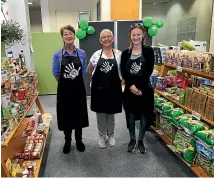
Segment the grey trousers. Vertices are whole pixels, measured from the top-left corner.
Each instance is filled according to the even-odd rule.
[[[101,139],[102,138],[106,138],[106,136],[110,137],[114,135],[115,121],[114,114],[97,113],[96,113],[97,117],[97,123],[98,131]]]

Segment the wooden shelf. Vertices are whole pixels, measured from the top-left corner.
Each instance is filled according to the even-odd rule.
[[[27,68],[24,69],[19,72],[19,73],[12,75],[11,76],[21,75],[22,74],[26,72],[27,72]],[[1,83],[1,86],[5,85],[7,83],[11,81],[9,79]],[[9,76],[9,78],[10,78],[10,77]]]
[[[189,165],[186,161],[175,152],[175,147],[172,145],[167,145],[169,149],[179,157],[186,165],[190,167],[193,172],[199,177],[212,177],[198,165],[193,166]]]
[[[45,128],[46,139],[45,139],[43,148],[42,153],[42,154],[39,160],[37,160],[36,169],[34,172],[34,177],[39,177],[39,174],[42,162],[44,152],[46,144],[47,138],[49,131],[50,128]]]
[[[162,91],[156,90],[155,91],[156,93],[164,97],[170,101],[174,103],[185,110],[191,113],[193,112],[193,110],[189,108],[184,105],[181,104],[177,101],[165,95],[167,94],[164,93],[167,93]],[[208,123],[214,127],[214,122],[210,120],[209,120],[206,118],[202,116],[201,119],[202,120]]]
[[[8,80],[7,80],[3,82],[2,81],[1,86],[2,86],[6,84],[6,83],[10,81]]]
[[[153,126],[150,127],[164,140],[167,145],[172,145],[172,139],[171,141],[170,137],[163,133],[164,134],[161,134],[159,133],[163,131],[161,131],[157,128]]]
[[[34,103],[38,96],[37,94],[32,100],[30,105],[28,109],[25,110],[24,114],[20,120],[19,124],[11,131],[7,138],[4,142],[4,144],[2,144],[2,147],[6,147],[16,131],[19,127],[23,120],[26,116]]]
[[[204,72],[193,70],[185,68],[182,68],[183,73],[184,72],[198,76],[212,80],[214,80],[214,75],[209,74]],[[166,64],[164,64],[165,66],[175,69],[177,68],[177,66]]]
[[[165,64],[157,63],[153,64],[159,66],[161,66]]]

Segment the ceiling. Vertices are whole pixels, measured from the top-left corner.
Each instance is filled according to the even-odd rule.
[[[166,3],[171,1],[173,0],[142,0],[143,5],[144,4],[148,4],[159,3]]]
[[[28,0],[28,2],[32,2],[34,4],[30,5],[29,4],[29,9],[40,9],[40,0]]]

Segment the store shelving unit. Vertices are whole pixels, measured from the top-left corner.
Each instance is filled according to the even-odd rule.
[[[27,115],[34,103],[35,104],[36,104],[41,114],[44,114],[44,111],[41,104],[39,99],[38,94],[36,96],[32,96],[31,102],[29,106],[25,111],[24,114],[20,120],[19,124],[10,132],[7,138],[4,142],[1,147],[1,176],[4,177],[11,177],[10,173],[9,172],[6,167],[5,162],[8,158],[12,160],[15,154],[23,151],[27,137],[21,137],[23,132],[25,129],[30,118],[26,118]],[[34,170],[34,176],[37,177],[38,177],[40,168],[42,162],[43,152],[42,153],[40,159],[37,160],[36,170]],[[25,70],[21,71],[18,75],[22,74],[28,71],[27,70],[26,68]],[[49,129],[50,128],[46,128],[45,130],[45,134],[48,135]],[[43,150],[44,151],[46,141],[45,139]],[[9,79],[8,82],[10,82]]]
[[[152,128],[164,141],[167,145],[169,149],[173,152],[187,164],[195,174],[199,177],[212,177],[202,169],[199,165],[191,166],[176,153],[175,150],[174,146],[172,144],[172,140],[167,135],[162,132],[159,131],[159,129],[153,126],[152,127]],[[191,74],[197,76],[205,78],[212,80],[214,80],[214,75],[209,74],[204,72],[192,70],[190,69],[182,68],[182,71],[178,72],[182,75],[185,73]],[[166,97],[166,92],[155,90],[155,92],[168,100],[174,103],[178,106],[191,113],[193,113],[192,109],[189,108],[184,105],[181,104],[177,101],[167,96]],[[168,71],[171,70],[176,70],[177,68],[176,66],[165,64],[154,64],[160,66],[160,75],[158,76],[162,77],[166,76]],[[213,127],[214,127],[214,122],[204,117],[201,117],[201,121],[202,120],[208,123]]]

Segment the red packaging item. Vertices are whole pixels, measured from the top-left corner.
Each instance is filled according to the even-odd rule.
[[[176,76],[165,76],[164,78],[166,83],[168,87],[175,87],[176,85]]]
[[[182,76],[176,76],[176,79],[177,87],[182,88],[183,78]]]

